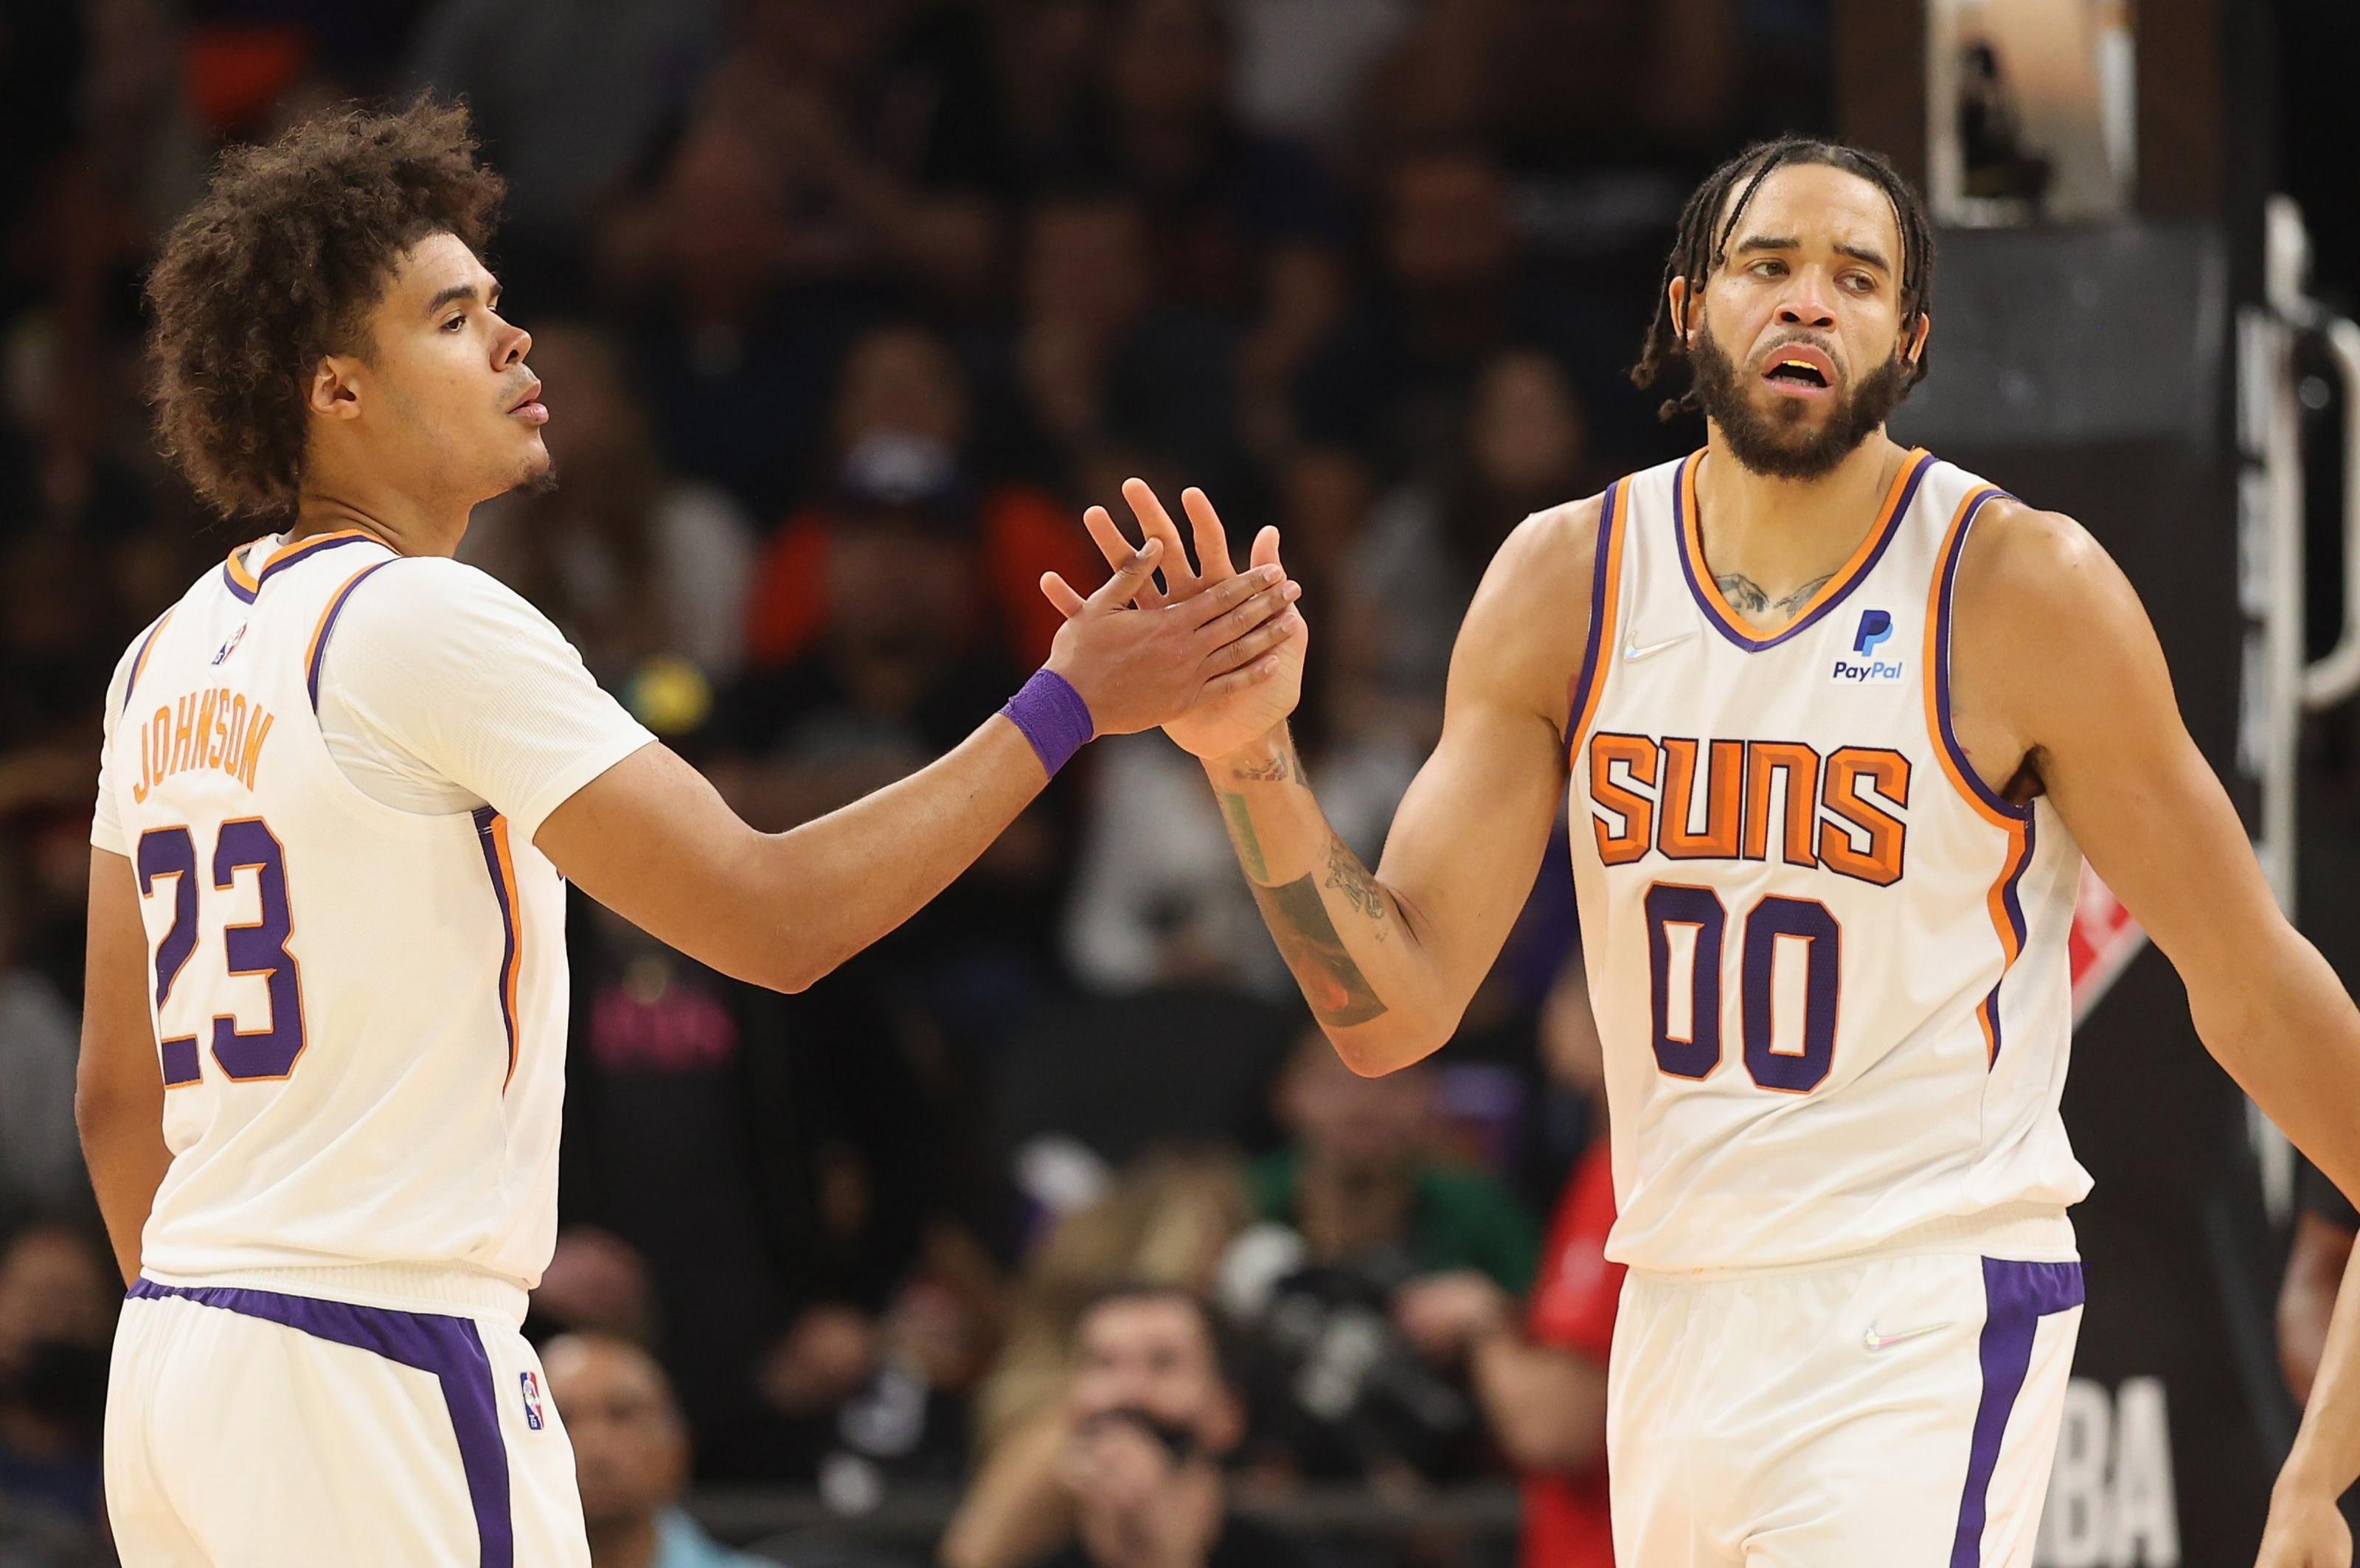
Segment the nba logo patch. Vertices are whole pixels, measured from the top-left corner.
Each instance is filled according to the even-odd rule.
[[[541,1401],[541,1393],[536,1372],[527,1370],[519,1374],[520,1392],[525,1418],[530,1429],[533,1431],[542,1430],[544,1422]]]

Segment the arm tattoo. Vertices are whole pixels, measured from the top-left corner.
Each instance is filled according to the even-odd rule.
[[[1716,584],[1732,608],[1749,616],[1771,609],[1784,615],[1791,615],[1800,610],[1817,592],[1830,581],[1835,574],[1826,574],[1801,586],[1786,596],[1774,601],[1764,588],[1741,574],[1716,574]]]
[[[1298,981],[1316,1017],[1325,1025],[1347,1026],[1370,1022],[1388,1011],[1348,951],[1322,902],[1315,878],[1308,876],[1277,888],[1253,883],[1253,894],[1281,952]]]
[[[1217,790],[1241,864],[1256,883],[1266,883],[1269,877],[1266,861],[1252,825],[1250,801],[1246,795],[1233,791]],[[1298,776],[1291,742],[1283,741],[1273,757],[1231,767],[1230,777],[1236,783],[1282,784]]]
[[[1259,891],[1269,876],[1266,861],[1252,824],[1250,804],[1243,795],[1222,791],[1218,796],[1241,864]]]
[[[1251,762],[1232,767],[1230,776],[1234,781],[1252,783],[1273,783],[1285,782],[1294,776],[1290,754],[1286,750],[1282,750],[1265,762]]]
[[[1381,941],[1387,939],[1387,898],[1373,877],[1339,837],[1331,834],[1325,886],[1338,891],[1352,908],[1373,923],[1373,934]]]

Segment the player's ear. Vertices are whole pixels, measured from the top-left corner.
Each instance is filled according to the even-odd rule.
[[[352,375],[357,367],[357,361],[345,356],[331,355],[322,356],[315,367],[307,389],[307,401],[311,411],[333,418],[349,419],[357,416],[359,410],[358,392]]]
[[[1920,311],[1914,318],[1914,330],[1906,336],[1904,356],[1908,363],[1914,366],[1921,360],[1930,334],[1931,323],[1929,313]]]
[[[1689,318],[1690,291],[1688,280],[1682,275],[1671,280],[1667,291],[1669,319],[1676,336],[1685,345],[1693,341],[1693,327]]]

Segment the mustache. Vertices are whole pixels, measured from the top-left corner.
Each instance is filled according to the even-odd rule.
[[[1874,368],[1852,379],[1816,431],[1802,425],[1793,407],[1774,415],[1756,407],[1735,363],[1712,336],[1709,327],[1699,334],[1690,361],[1699,410],[1722,431],[1737,461],[1749,471],[1773,477],[1811,480],[1829,473],[1880,427],[1908,391],[1907,363],[1899,350]]]

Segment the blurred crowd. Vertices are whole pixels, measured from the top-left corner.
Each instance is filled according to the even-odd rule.
[[[196,573],[265,524],[213,520],[157,459],[141,391],[139,280],[156,236],[198,190],[213,152],[352,96],[463,95],[513,193],[492,259],[547,389],[559,488],[481,508],[464,553],[544,608],[603,680],[761,827],[791,827],[922,766],[992,712],[1043,657],[1057,620],[1034,587],[1043,569],[1096,581],[1078,512],[1131,476],[1207,488],[1235,532],[1276,522],[1317,638],[1297,733],[1338,831],[1373,862],[1393,806],[1437,733],[1450,641],[1483,564],[1520,517],[1681,449],[1627,381],[1678,203],[1698,175],[1750,135],[1827,128],[1826,0],[0,0],[0,1558],[76,1563],[98,1485],[94,1440],[113,1292],[71,1118],[82,920],[101,692],[120,649]],[[908,1485],[973,1486],[940,1551],[950,1563],[1293,1561],[1229,1512],[1320,1481],[1363,1482],[1396,1497],[1479,1475],[1524,1475],[1528,1519],[1601,1519],[1602,1361],[1612,1298],[1595,1064],[1561,845],[1459,1040],[1436,1062],[1382,1081],[1356,1080],[1308,1025],[1190,760],[1155,735],[1098,743],[949,894],[878,948],[802,995],[760,993],[705,970],[577,900],[562,1242],[535,1306],[608,1564],[717,1563],[669,1506],[687,1478],[802,1485],[852,1515]],[[1390,1554],[1460,1562],[1463,1542],[1404,1541]]]

